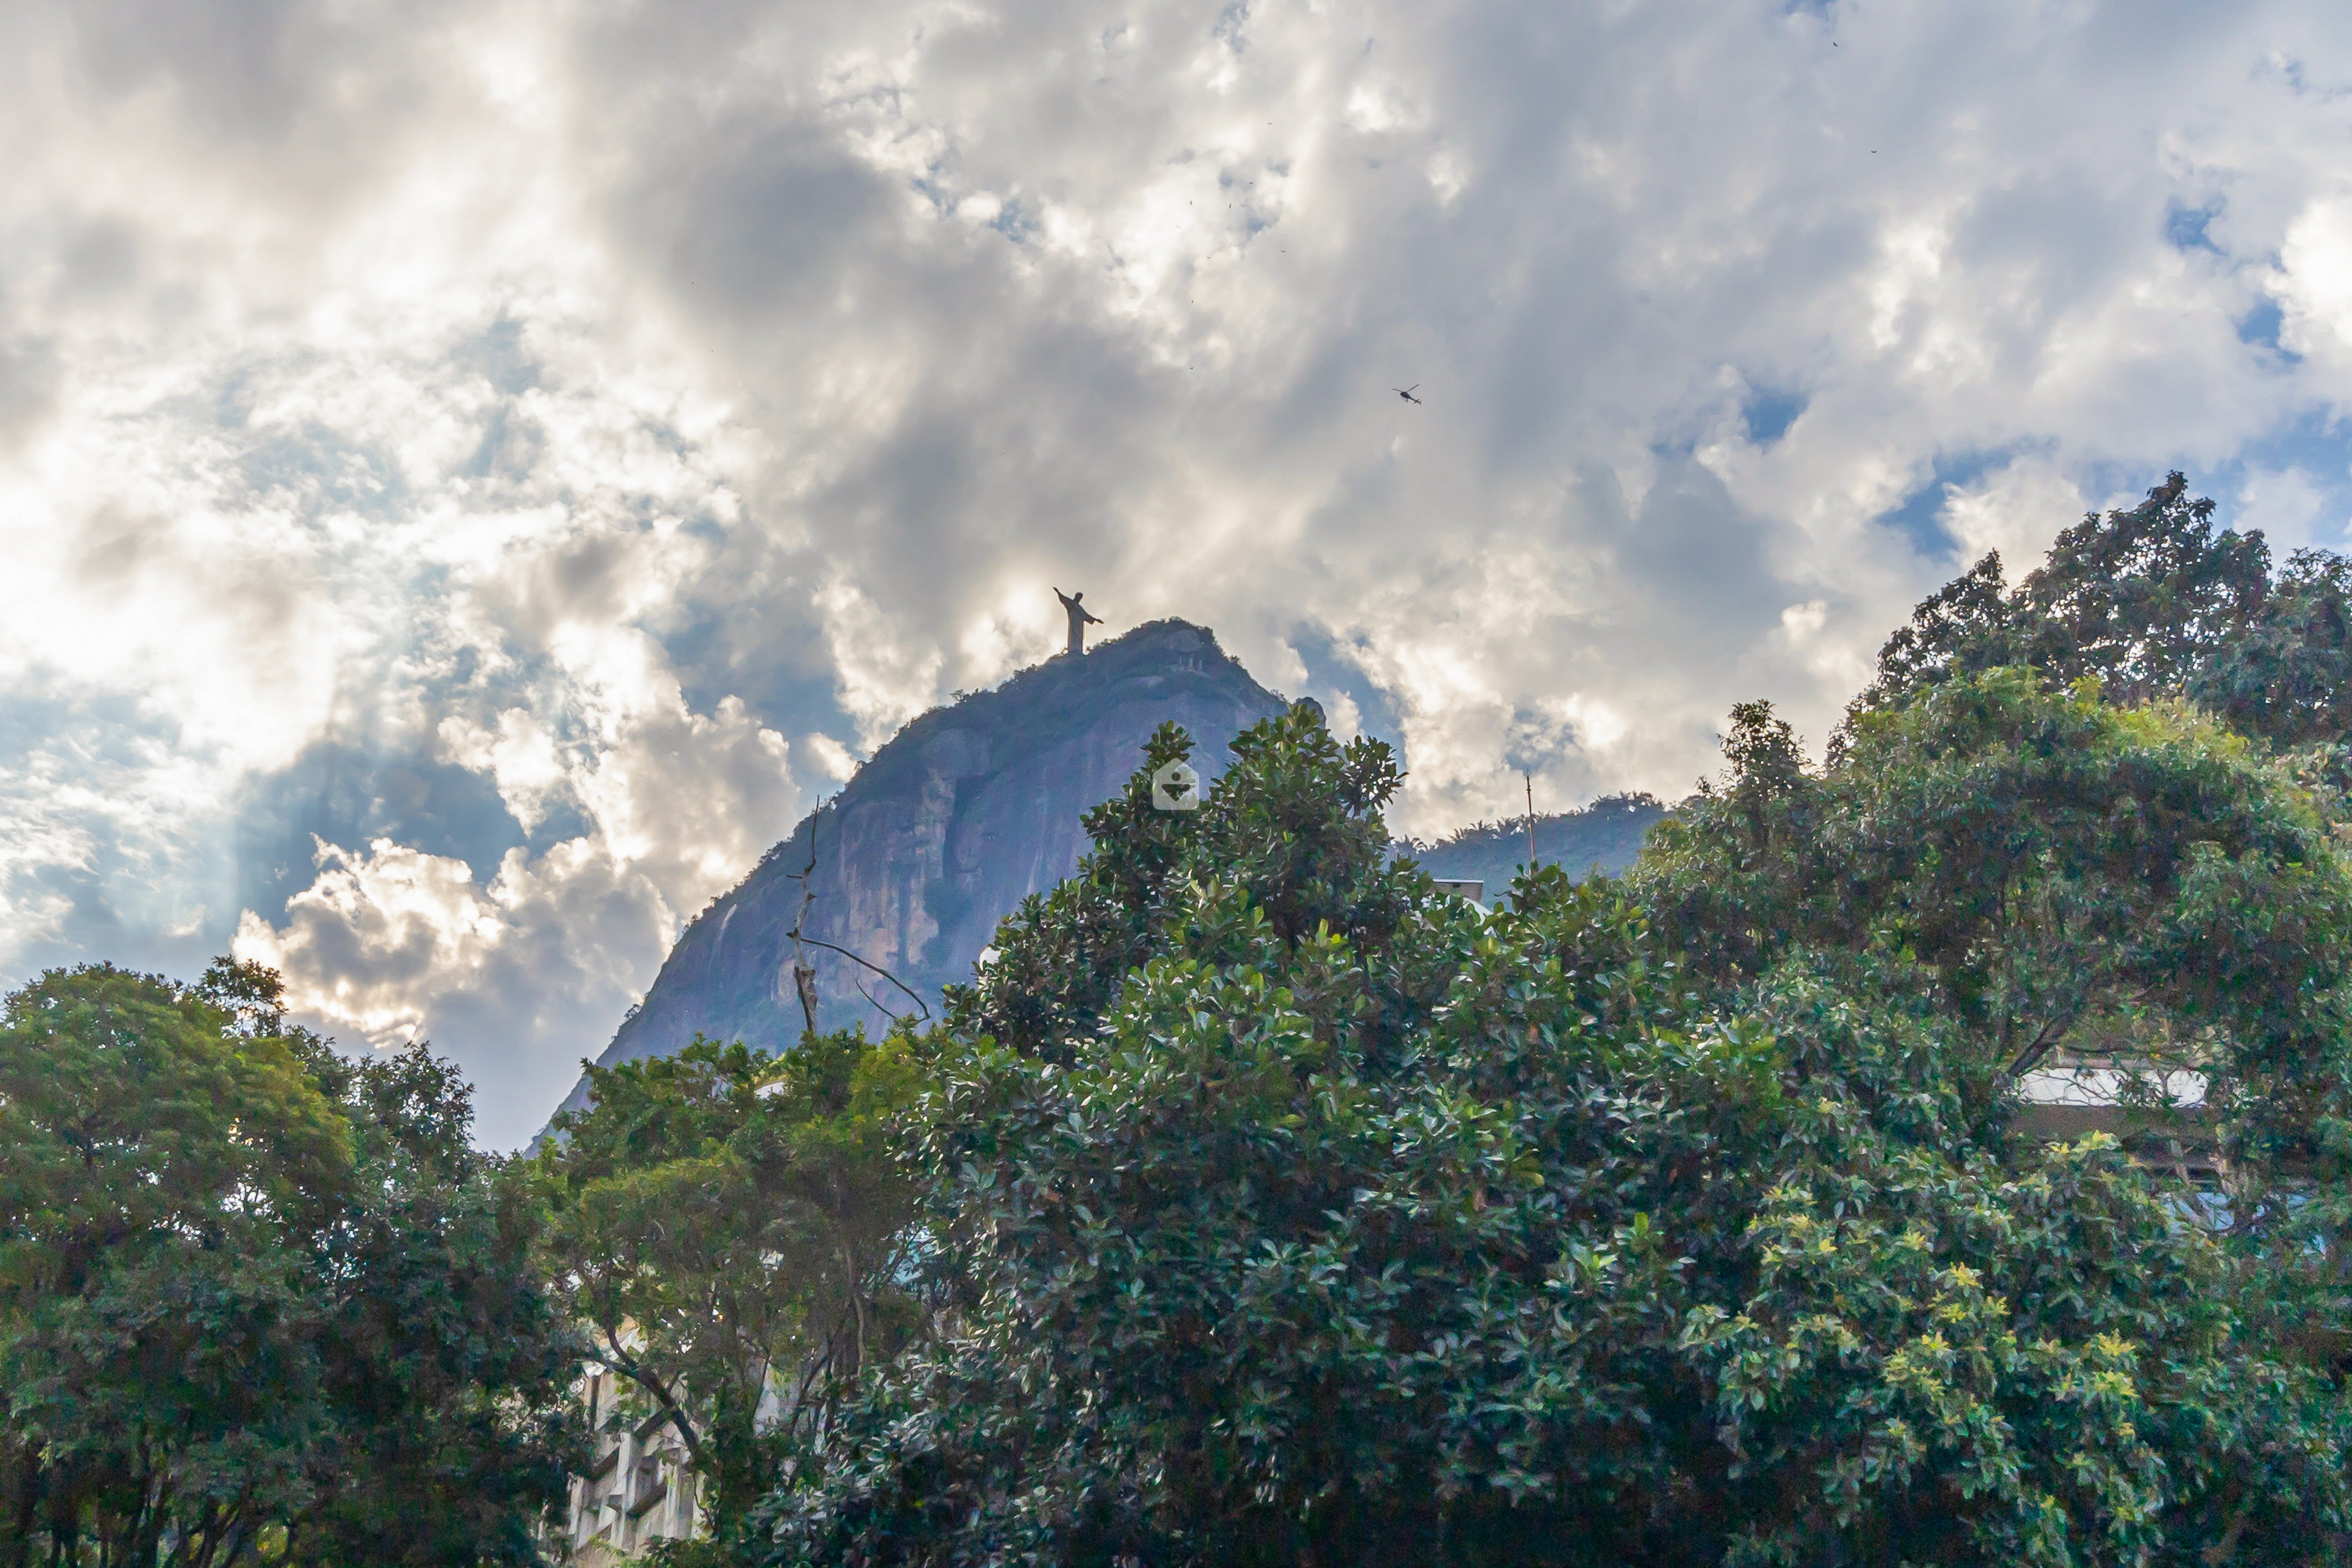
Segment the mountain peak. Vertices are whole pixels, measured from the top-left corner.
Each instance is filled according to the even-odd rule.
[[[803,1022],[793,976],[794,924],[826,947],[802,946],[816,975],[821,1026],[882,1026],[916,1005],[876,972],[886,971],[936,1009],[941,985],[964,979],[1003,916],[1071,873],[1087,847],[1083,813],[1118,792],[1142,758],[1144,742],[1163,721],[1181,724],[1198,742],[1195,762],[1208,776],[1220,772],[1234,737],[1286,705],[1222,649],[1211,629],[1172,617],[1145,624],[1076,656],[1060,655],[915,718],[861,766],[835,797],[807,816],[739,886],[715,901],[683,931],[642,1004],[625,1019],[598,1065],[673,1053],[698,1032],[779,1051],[798,1039]]]

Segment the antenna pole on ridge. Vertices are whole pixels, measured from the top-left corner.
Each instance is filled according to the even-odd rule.
[[[1527,815],[1526,818],[1528,839],[1528,868],[1531,874],[1537,868],[1535,817],[1533,809],[1531,774],[1523,771],[1523,781],[1527,793]]]

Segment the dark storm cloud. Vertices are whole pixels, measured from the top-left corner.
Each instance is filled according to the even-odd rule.
[[[858,309],[863,290],[892,291],[887,251],[877,278],[868,233],[886,207],[893,183],[801,128],[733,120],[658,128],[678,136],[677,145],[647,149],[638,184],[615,202],[614,231],[675,289],[708,331],[739,339],[770,338],[796,318]]]

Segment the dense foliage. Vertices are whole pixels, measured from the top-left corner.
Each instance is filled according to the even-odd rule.
[[[599,1414],[614,1425],[658,1415],[677,1432],[703,1483],[705,1512],[721,1539],[780,1478],[792,1453],[823,1432],[835,1390],[870,1361],[897,1352],[914,1321],[905,1275],[910,1185],[884,1149],[885,1125],[911,1093],[903,1042],[869,1043],[855,1031],[809,1035],[786,1057],[698,1038],[676,1056],[587,1069],[593,1098],[587,1109],[559,1117],[533,1170],[551,1218],[541,1260],[601,1364],[619,1373],[635,1394]]]
[[[469,1148],[470,1103],[455,1070],[423,1049],[351,1062],[281,1020],[274,974],[222,963],[193,987],[100,965],[50,973],[7,999],[0,1016],[0,1563],[173,1565],[530,1563],[541,1518],[560,1500],[573,1446],[562,1411],[577,1350],[529,1263],[537,1211],[508,1173]]]
[[[1072,880],[1007,923],[995,963],[952,1004],[911,1136],[952,1301],[940,1332],[878,1378],[813,1473],[770,1504],[767,1560],[779,1563],[2142,1563],[2322,1560],[2345,1520],[2343,1404],[2326,1360],[2268,1340],[2243,1309],[2246,1260],[2158,1189],[2109,1137],[2051,1148],[2010,1136],[2001,1052],[2063,1001],[1906,940],[1691,941],[1709,919],[1680,910],[1657,931],[1627,889],[1542,871],[1487,916],[1386,860],[1378,811],[1398,776],[1381,745],[1338,746],[1305,710],[1252,731],[1202,812],[1152,813],[1141,775],[1088,821],[1097,849]],[[2188,716],[2113,717],[2203,781],[2202,793],[2155,795],[2246,832],[2221,866],[2186,846],[2167,920],[2211,911],[2232,876],[2297,919],[2334,919],[2341,875],[2288,783]],[[2254,999],[2198,979],[2143,1004],[2187,1033],[2252,1026],[2242,1007],[2287,1009],[2262,1048],[2330,1054],[2317,968]],[[1770,831],[1806,771],[1759,714],[1717,815]],[[2026,731],[2093,704],[1993,680],[1975,700],[2025,705]],[[2079,919],[2130,924],[2122,892],[2092,880]],[[2120,954],[2091,1006],[2114,1011],[2142,955]],[[1929,788],[1943,752],[1915,735],[1912,795]],[[2137,777],[2147,761],[2111,735],[2109,771]],[[2304,1079],[2281,1068],[2247,1097],[2289,1097]],[[2297,890],[2286,855],[2316,852]],[[1149,766],[1187,748],[1163,732]]]
[[[1905,708],[1860,716],[1843,760],[1817,777],[1799,766],[1788,728],[1757,705],[1735,715],[1732,774],[1721,790],[1709,786],[1656,831],[1633,887],[1700,976],[1717,987],[1737,986],[1797,947],[1905,955],[1933,972],[1943,1010],[2007,1072],[2021,1072],[2064,1046],[2119,1050],[2213,1074],[2215,1090],[2272,1139],[2289,1136],[2340,1092],[2352,889],[2317,798],[2243,740],[2177,703],[2120,708],[2102,700],[2094,683],[2053,694],[2015,668],[1947,680]]]
[[[2054,687],[2093,678],[2114,702],[2179,697],[2196,702],[2241,733],[2284,744],[2340,741],[2352,730],[2352,562],[2324,552],[2300,551],[2275,575],[2263,535],[2213,531],[2211,500],[2189,499],[2184,477],[2176,471],[2137,508],[2089,516],[2059,535],[2043,563],[2009,590],[1998,553],[1990,554],[1922,604],[1883,649],[1876,680],[1856,701],[1857,710],[1892,707],[1944,679],[2007,667],[2031,668]]]

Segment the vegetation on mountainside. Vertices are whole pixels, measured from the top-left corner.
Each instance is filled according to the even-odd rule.
[[[1639,792],[1601,797],[1577,810],[1535,816],[1535,866],[1559,866],[1576,878],[1593,870],[1622,874],[1633,866],[1650,829],[1664,817],[1667,809],[1653,796]],[[1393,853],[1410,857],[1434,879],[1480,880],[1497,900],[1528,864],[1528,823],[1522,820],[1476,823],[1429,842],[1406,837],[1391,846]]]
[[[1200,696],[1258,712],[1278,710],[1281,700],[1260,686],[1233,656],[1222,650],[1212,629],[1171,617],[1145,623],[1090,647],[1079,661],[1055,656],[1017,670],[991,690],[956,692],[950,701],[915,716],[859,767],[857,775],[867,795],[919,781],[925,770],[924,749],[942,733],[979,723],[991,739],[992,752],[1000,758],[1039,754],[1082,736],[1099,721],[1106,692],[1118,700],[1165,702],[1181,695]],[[1171,662],[1168,649],[1171,641],[1189,656]]]
[[[420,1048],[359,1063],[342,1058],[279,1016],[275,974],[223,962],[192,987],[100,965],[52,972],[8,998],[0,1016],[0,1564],[179,1565],[534,1563],[538,1521],[559,1502],[578,1449],[564,1412],[578,1349],[528,1258],[537,1213],[503,1166],[471,1151],[468,1094],[452,1067]]]

